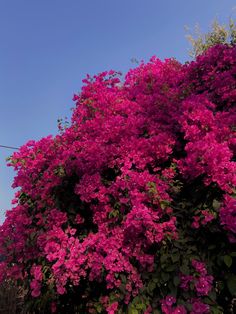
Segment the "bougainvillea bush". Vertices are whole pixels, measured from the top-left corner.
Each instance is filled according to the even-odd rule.
[[[4,257],[1,266],[0,278],[14,280],[28,291],[26,305],[34,312],[71,313],[127,313],[131,314],[148,313],[229,313],[233,311],[236,292],[236,158],[236,46],[216,45],[197,57],[195,61],[182,65],[173,58],[162,61],[154,57],[147,63],[142,62],[137,68],[131,69],[123,80],[119,73],[112,71],[86,78],[81,93],[74,96],[75,105],[70,125],[59,125],[59,133],[56,137],[49,136],[37,142],[30,141],[13,154],[9,163],[17,172],[13,186],[19,189],[13,202],[13,209],[7,212],[7,217],[0,230],[0,252]]]

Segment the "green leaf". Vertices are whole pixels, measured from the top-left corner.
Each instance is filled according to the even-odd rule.
[[[124,274],[120,274],[120,276],[122,283],[126,284],[127,280],[127,278]]]
[[[172,253],[171,258],[174,264],[175,263],[179,260],[180,257],[178,253],[174,254],[173,255]]]
[[[228,255],[225,255],[224,258],[224,263],[225,263],[227,267],[231,267],[232,263],[232,257]]]
[[[126,293],[126,289],[124,284],[123,284],[119,286],[119,290],[124,294]]]
[[[97,312],[97,313],[101,313],[102,311],[102,306],[100,304],[96,304],[95,307],[95,308]]]
[[[119,216],[119,210],[116,209],[112,211],[109,213],[109,218],[114,218]]]
[[[148,292],[152,292],[156,287],[156,284],[152,281],[150,281],[147,288]]]
[[[177,294],[177,287],[174,286],[172,282],[169,282],[168,287],[170,291],[170,294],[174,297],[176,298]]]
[[[221,204],[218,200],[214,199],[212,204],[213,208],[213,209],[218,210],[219,209]]]
[[[180,268],[180,270],[183,274],[188,275],[189,275],[189,267],[185,265],[182,265]]]
[[[215,307],[211,307],[212,314],[223,314],[224,313],[222,309],[223,308]]]
[[[163,280],[165,282],[169,280],[170,276],[168,273],[162,272],[161,275],[161,277]]]
[[[236,275],[232,275],[228,278],[227,283],[227,285],[230,292],[232,296],[236,296]]]
[[[213,301],[217,300],[216,299],[216,292],[213,290],[209,293],[208,297]]]
[[[146,309],[146,305],[143,303],[140,303],[136,304],[136,309],[139,310],[145,310]]]
[[[166,200],[162,200],[160,203],[160,205],[161,209],[165,209],[166,207],[170,206],[170,202]]]
[[[208,249],[211,250],[216,248],[216,246],[217,245],[213,244],[209,246]]]
[[[166,267],[165,270],[167,272],[172,272],[176,269],[176,265],[170,265]]]
[[[222,256],[218,256],[217,259],[217,264],[220,266],[222,266],[223,263],[222,262],[223,259]]]
[[[128,314],[139,314],[137,309],[135,309],[131,304],[131,306],[128,310]]]
[[[215,303],[215,301],[212,301],[211,298],[206,297],[203,299],[204,303],[205,303],[209,305],[214,305]]]
[[[166,255],[162,255],[160,258],[161,263],[165,263],[165,262],[168,258],[169,256],[165,254]]]
[[[180,278],[177,276],[175,276],[173,280],[174,284],[176,287],[179,286],[180,282]]]

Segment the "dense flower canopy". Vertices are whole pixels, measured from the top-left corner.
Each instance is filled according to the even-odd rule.
[[[11,279],[30,290],[28,298],[39,312],[50,308],[52,312],[64,313],[73,305],[69,312],[82,313],[221,313],[236,293],[234,268],[236,255],[233,250],[236,240],[236,46],[218,45],[209,49],[194,61],[183,65],[173,59],[162,61],[154,57],[147,64],[143,63],[128,72],[124,79],[115,71],[104,72],[94,77],[86,77],[81,94],[73,96],[76,104],[69,127],[59,124],[60,133],[55,137],[49,136],[37,142],[30,141],[11,157],[10,163],[17,173],[13,186],[18,188],[12,210],[8,211],[6,220],[0,228],[0,253],[6,258],[1,263],[0,280]]]

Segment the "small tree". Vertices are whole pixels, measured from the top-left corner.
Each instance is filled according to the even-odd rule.
[[[190,51],[190,55],[191,57],[195,57],[201,54],[206,50],[211,47],[217,44],[220,44],[235,45],[236,41],[236,25],[234,20],[230,18],[228,25],[226,24],[220,24],[217,19],[213,21],[211,28],[209,32],[203,34],[200,29],[199,25],[195,25],[195,31],[192,35],[191,33],[186,36],[188,40],[192,46],[192,48]],[[189,28],[186,29],[189,30]]]

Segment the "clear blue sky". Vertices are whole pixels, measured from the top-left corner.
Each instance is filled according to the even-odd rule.
[[[87,73],[91,74],[110,69],[120,70],[124,72],[133,66],[131,58],[148,60],[152,55],[156,55],[160,58],[174,57],[183,62],[188,59],[187,50],[189,46],[185,38],[184,24],[192,27],[198,22],[204,32],[216,16],[223,23],[230,16],[236,17],[235,0],[194,0],[67,0],[0,0],[0,144],[5,145],[20,146],[30,139],[38,139],[49,134],[56,134],[58,117],[70,116],[70,109],[73,104],[71,100],[73,93],[79,91],[81,87],[81,80]],[[4,220],[4,212],[11,207],[10,203],[14,192],[11,187],[12,180],[14,175],[13,171],[5,166],[5,159],[12,151],[0,148],[0,222]]]

